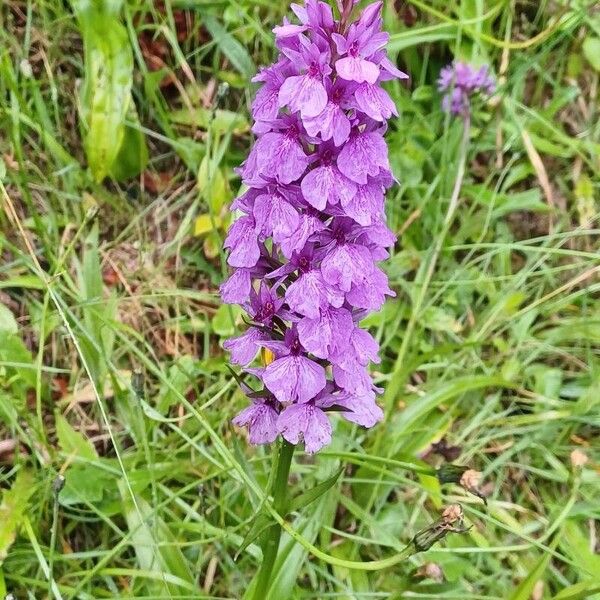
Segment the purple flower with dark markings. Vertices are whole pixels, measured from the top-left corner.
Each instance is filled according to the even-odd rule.
[[[331,441],[331,435],[332,431],[331,424],[325,412],[313,402],[303,404],[293,404],[283,409],[277,420],[277,428],[288,442],[296,444],[304,440],[306,453],[315,453]]]
[[[230,228],[223,247],[231,249],[228,261],[231,266],[236,267],[243,267],[247,268],[255,266],[260,256],[260,250],[256,228],[256,224],[254,218],[246,215],[240,218],[233,223]]]
[[[322,144],[317,155],[319,159],[314,168],[306,174],[301,183],[302,193],[307,202],[316,209],[322,211],[329,205],[334,205],[341,201],[349,202],[356,192],[357,187],[355,183],[342,174],[337,165],[336,158],[337,152],[326,144]]]
[[[286,331],[284,342],[262,342],[265,347],[274,350],[276,359],[267,366],[262,375],[262,381],[281,403],[293,402],[302,403],[307,402],[316,396],[326,385],[325,369],[319,364],[306,356],[306,352],[301,344],[296,330],[293,328]]]
[[[271,397],[254,399],[251,405],[246,408],[233,419],[234,424],[240,426],[247,426],[249,433],[249,439],[252,444],[259,444],[272,443],[277,437],[278,433],[277,422],[279,415],[275,399]]]
[[[366,131],[356,130],[341,150],[337,159],[337,165],[341,172],[354,182],[361,184],[367,184],[370,177],[379,176],[380,172],[389,171],[388,151],[382,133],[375,131]]]
[[[351,108],[354,86],[340,79],[332,83],[330,79],[325,79],[325,85],[328,95],[328,100],[323,110],[314,116],[303,118],[304,125],[308,134],[313,137],[319,137],[323,141],[333,140],[335,146],[339,146],[347,140],[351,131],[351,122],[346,109]]]
[[[324,82],[324,77],[330,74],[332,69],[329,64],[330,56],[329,50],[322,51],[317,44],[309,42],[305,35],[299,35],[300,47],[299,51],[287,50],[286,55],[303,71],[301,75],[288,77],[279,90],[279,107],[288,106],[291,112],[300,112],[301,118],[313,117],[321,113],[328,103],[328,96]]]
[[[375,399],[381,390],[374,386],[368,365],[379,362],[377,341],[357,324],[371,311],[379,310],[387,297],[395,295],[377,262],[385,260],[396,239],[385,223],[384,192],[394,183],[384,139],[386,120],[398,113],[393,101],[380,83],[407,77],[388,58],[384,49],[389,35],[382,31],[381,2],[374,2],[353,18],[355,0],[338,0],[339,18],[335,18],[329,4],[319,0],[306,0],[305,6],[291,5],[297,21],[287,20],[274,30],[279,56],[274,64],[262,70],[253,80],[261,85],[252,104],[256,142],[239,172],[247,189],[231,206],[238,213],[225,242],[234,272],[221,287],[223,302],[241,304],[248,315],[246,331],[224,343],[233,363],[243,366],[246,374],[258,380],[258,386],[242,385],[252,404],[234,419],[234,424],[248,427],[250,443],[270,443],[280,435],[292,444],[304,443],[306,452],[314,453],[331,441],[331,415],[337,414],[355,424],[371,428],[383,417]],[[263,347],[274,357],[262,368],[249,367]]]
[[[493,94],[496,88],[494,79],[489,73],[488,67],[485,65],[477,69],[466,63],[460,62],[455,62],[442,69],[438,82],[438,89],[445,93],[442,100],[442,106],[444,110],[455,115],[466,116],[470,113],[470,98],[478,93],[489,95]]]

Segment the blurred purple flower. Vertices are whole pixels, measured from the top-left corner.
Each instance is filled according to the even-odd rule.
[[[477,93],[488,95],[493,94],[496,88],[494,78],[489,74],[488,67],[485,65],[477,69],[466,63],[460,62],[455,62],[441,69],[438,85],[438,90],[445,93],[442,100],[442,106],[444,110],[455,115],[466,116],[470,111],[470,98]]]
[[[239,172],[248,189],[231,205],[240,215],[230,228],[224,247],[230,249],[228,261],[235,271],[221,287],[223,302],[241,304],[248,314],[248,327],[243,334],[224,343],[233,363],[247,367],[262,348],[272,351],[274,359],[262,369],[246,368],[246,372],[260,380],[259,391],[242,386],[253,403],[234,419],[234,424],[248,427],[250,443],[271,443],[279,434],[295,445],[303,440],[307,453],[315,452],[332,440],[329,416],[334,411],[351,422],[370,428],[383,417],[375,399],[378,393],[369,373],[369,362],[379,362],[377,342],[357,325],[370,311],[379,309],[387,296],[394,295],[376,262],[386,259],[396,239],[385,223],[384,194],[393,183],[385,140],[386,120],[398,112],[381,82],[408,77],[389,60],[384,49],[389,36],[381,30],[381,1],[369,5],[352,21],[355,0],[338,0],[339,19],[335,19],[331,7],[321,0],[306,0],[304,6],[291,5],[299,24],[287,20],[274,30],[279,56],[274,64],[261,70],[252,80],[261,84],[252,105],[256,142]]]

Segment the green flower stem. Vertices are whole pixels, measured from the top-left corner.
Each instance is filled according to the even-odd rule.
[[[276,522],[267,529],[263,535],[261,545],[263,553],[263,558],[253,596],[254,600],[265,600],[270,586],[270,581],[279,545],[282,529],[280,523]],[[284,440],[280,448],[272,491],[274,509],[281,517],[285,517],[285,509],[287,501],[288,478],[295,446]]]

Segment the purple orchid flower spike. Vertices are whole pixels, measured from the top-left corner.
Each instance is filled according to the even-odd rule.
[[[442,107],[446,112],[463,117],[468,116],[470,112],[470,98],[477,94],[489,95],[493,94],[496,88],[494,79],[489,73],[487,65],[476,69],[465,62],[455,62],[442,69],[438,82],[438,89],[445,93],[442,100]]]
[[[223,302],[242,304],[248,316],[244,333],[224,343],[233,363],[243,366],[248,376],[259,378],[264,392],[243,388],[252,403],[233,420],[236,425],[247,427],[251,444],[270,443],[280,436],[292,444],[304,443],[306,453],[316,452],[331,441],[332,429],[330,418],[339,416],[364,427],[372,427],[383,417],[368,365],[379,361],[377,342],[357,324],[372,311],[381,309],[386,297],[395,295],[377,262],[385,259],[396,238],[387,226],[384,205],[385,192],[393,183],[385,140],[386,121],[398,113],[395,104],[381,82],[407,78],[387,56],[385,48],[389,35],[382,31],[381,2],[375,2],[356,15],[356,0],[337,0],[339,15],[336,19],[329,4],[320,0],[306,0],[304,5],[292,4],[293,17],[274,29],[279,54],[275,63],[259,72],[253,80],[260,85],[252,105],[256,142],[239,172],[247,189],[231,206],[239,213],[225,240],[233,273],[221,287]],[[261,348],[269,350],[273,359],[261,368],[251,367]]]

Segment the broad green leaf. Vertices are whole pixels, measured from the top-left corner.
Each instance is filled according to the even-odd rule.
[[[0,289],[9,288],[18,288],[42,290],[45,289],[45,285],[38,275],[18,275],[17,276],[11,277],[4,281],[0,281]]]
[[[261,512],[256,515],[248,532],[236,552],[235,559],[252,543],[271,525],[274,523],[271,515],[265,512]]]
[[[180,395],[185,395],[196,380],[197,370],[197,364],[194,358],[188,355],[182,355],[169,369],[168,375],[169,385],[161,386],[157,407],[158,412],[162,415],[166,414],[169,408],[179,402]]]
[[[330,477],[312,488],[300,494],[291,500],[288,507],[288,512],[292,512],[300,510],[319,498],[332,487],[333,487],[345,469],[341,468]]]
[[[521,582],[510,596],[509,600],[529,600],[532,592],[537,581],[541,579],[551,557],[551,553],[546,553],[540,557],[525,579]]]
[[[4,332],[0,332],[0,361],[8,363],[12,363],[14,371],[18,374],[21,382],[26,386],[34,389],[36,385],[36,373],[33,367],[33,358],[23,341],[18,335]]]
[[[56,431],[59,443],[61,449],[66,455],[73,456],[92,462],[98,460],[98,455],[95,449],[89,440],[81,433],[74,429],[63,415],[56,411],[55,415]]]
[[[455,319],[454,316],[444,310],[442,307],[430,306],[422,313],[421,320],[424,327],[433,331],[437,331],[451,333],[459,333],[462,329],[462,324]]]
[[[100,242],[98,225],[94,225],[91,231],[86,237],[80,266],[78,270],[78,280],[83,306],[83,318],[88,335],[80,337],[79,342],[83,351],[93,379],[99,389],[103,389],[103,382],[106,372],[104,357],[112,355],[112,346],[114,339],[114,329],[106,326],[106,321],[111,321],[116,310],[115,297],[109,299],[103,298],[103,285],[99,246]]]
[[[189,170],[193,172],[197,172],[199,168],[200,163],[205,155],[206,150],[204,145],[188,137],[179,137],[172,145]]]
[[[582,532],[581,526],[577,521],[569,519],[565,523],[563,527],[563,535],[560,541],[560,548],[578,567],[583,576],[586,574],[590,576],[600,573],[600,555],[594,552],[590,548],[590,542],[587,533]]]
[[[492,219],[498,219],[512,212],[519,211],[528,211],[540,213],[546,213],[549,209],[547,204],[542,201],[541,194],[539,188],[535,188],[521,192],[503,195],[498,198],[497,202],[492,214]]]
[[[124,481],[120,480],[118,486],[122,503],[122,510],[131,535],[131,542],[141,569],[157,574],[156,582],[148,586],[159,597],[168,598],[178,594],[188,593],[196,589],[195,579],[191,572],[187,560],[178,546],[176,540],[164,522],[156,513],[157,508],[152,508],[142,497],[136,497],[135,503]],[[182,585],[165,582],[163,575],[173,575],[180,581]]]
[[[13,334],[18,334],[18,325],[14,316],[11,310],[7,307],[4,304],[0,303],[0,335]]]
[[[200,214],[196,219],[194,223],[194,236],[201,236],[211,232],[216,228],[221,227],[222,221],[219,217],[215,216],[214,219],[208,214]]]
[[[265,600],[281,600],[294,597],[293,594],[296,589],[298,576],[305,562],[307,551],[284,532],[272,574],[270,588]],[[310,518],[301,517],[298,523],[294,524],[295,529],[306,539],[312,543],[317,537],[321,529],[326,523],[330,524],[331,515],[335,513],[334,509],[337,503],[333,494],[325,494],[317,502],[310,512]],[[253,585],[251,584],[243,598],[252,598]]]
[[[579,215],[580,226],[583,228],[588,228],[592,226],[596,215],[596,209],[594,195],[594,186],[590,178],[583,174],[577,180],[574,191],[575,193],[577,210]]]
[[[206,155],[202,161],[199,168],[197,180],[198,191],[209,205],[214,215],[218,215],[225,204],[231,200],[232,195],[225,177],[222,171],[214,160],[209,161]]]
[[[130,106],[127,120],[134,124],[125,124],[124,138],[117,156],[110,170],[111,177],[118,181],[123,181],[136,176],[146,168],[149,159],[147,146],[145,137],[140,128],[139,121],[133,102]]]
[[[412,94],[412,99],[416,102],[422,102],[429,101],[432,99],[434,92],[432,85],[423,85],[416,88],[415,89]]]
[[[596,37],[589,37],[584,40],[582,48],[583,49],[583,53],[586,59],[595,70],[600,72],[600,38]]]
[[[597,579],[590,579],[590,580],[578,583],[570,586],[560,591],[557,595],[553,596],[552,600],[589,600],[596,594],[600,594],[600,584]]]
[[[249,124],[247,118],[242,114],[227,110],[223,110],[219,109],[215,111],[201,107],[195,107],[192,109],[184,109],[176,110],[169,114],[169,118],[173,123],[206,129],[210,127],[213,132],[220,134],[224,134],[230,132],[237,134],[246,132],[249,128]]]
[[[146,158],[145,142],[141,140],[139,131],[127,135],[126,116],[134,113],[131,91],[133,79],[133,56],[126,30],[118,15],[122,2],[115,0],[100,0],[94,3],[87,0],[70,0],[78,20],[83,39],[85,59],[85,75],[80,97],[81,117],[85,134],[84,144],[89,167],[94,178],[98,183],[111,173],[114,165],[116,176],[130,176],[137,167],[142,168]],[[126,142],[128,146],[123,149],[124,155],[119,154]],[[115,165],[118,158],[120,164]],[[132,136],[136,138],[134,144]]]
[[[441,404],[468,392],[487,387],[505,387],[510,388],[514,386],[499,377],[479,375],[481,376],[467,376],[441,385],[436,389],[428,393],[421,397],[414,398],[407,407],[399,415],[394,427],[394,435],[396,436],[409,430],[412,425],[422,416],[434,409]]]
[[[29,500],[35,491],[35,487],[32,474],[28,471],[22,469],[17,475],[12,487],[2,495],[2,500],[0,504],[0,566],[8,555],[8,551],[15,539],[23,518],[26,514]]]
[[[65,474],[65,487],[60,491],[59,498],[60,505],[69,506],[80,504],[97,504],[103,500],[106,491],[115,487],[116,481],[112,475],[102,468],[89,464],[76,464],[69,467]]]
[[[216,258],[219,254],[222,248],[222,237],[218,231],[214,229],[214,231],[207,233],[204,239],[202,246],[205,258],[212,260]]]
[[[235,323],[242,312],[238,306],[234,305],[228,305],[222,304],[217,310],[211,321],[212,328],[216,335],[223,338],[234,335],[235,331]]]
[[[247,51],[241,43],[235,38],[220,24],[216,18],[205,13],[203,23],[216,45],[230,61],[235,68],[248,80],[255,74],[256,68],[252,59]]]

